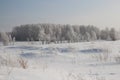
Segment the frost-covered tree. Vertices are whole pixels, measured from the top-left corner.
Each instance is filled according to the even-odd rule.
[[[76,39],[76,35],[74,31],[72,26],[68,25],[66,25],[66,29],[65,27],[66,31],[65,35],[64,33],[65,37],[66,40],[74,42]]]
[[[88,41],[92,40],[90,39],[91,37],[89,33],[87,31],[85,35],[85,40]]]
[[[13,46],[15,44],[16,38],[14,37],[12,38]]]
[[[108,31],[106,30],[101,30],[100,36],[102,40],[107,40],[108,36]]]
[[[45,33],[43,28],[41,28],[39,34],[39,41],[44,41],[45,39],[46,34]]]
[[[11,34],[8,35],[9,41],[10,45],[12,43],[12,39]]]
[[[56,25],[56,29],[55,33],[56,31],[55,36],[57,41],[60,41],[61,39],[62,29],[61,31],[62,26],[60,25]]]
[[[114,28],[111,28],[110,32],[110,36],[113,41],[117,40],[116,32]]]
[[[51,39],[50,34],[46,34],[45,39],[45,40],[48,45],[51,41]]]
[[[95,32],[93,30],[92,32],[92,37],[91,35],[92,40],[97,40],[97,36]]]
[[[109,34],[106,39],[107,41],[111,41],[112,40]]]
[[[1,35],[0,36],[1,36],[1,40],[2,40],[4,46],[7,46],[9,43],[9,38],[7,34],[8,33],[2,32],[1,31]]]

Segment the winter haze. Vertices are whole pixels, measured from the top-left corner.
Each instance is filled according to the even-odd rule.
[[[46,23],[65,24],[69,24],[90,25],[88,24],[93,25],[102,28],[109,27],[113,27],[119,29],[120,23],[119,24],[120,19],[120,15],[119,17],[120,11],[120,0],[0,0],[0,31],[8,31],[12,30],[12,27],[18,26],[22,24],[27,24],[42,23]]]
[[[120,0],[0,0],[0,80],[120,80],[120,28],[119,30],[120,22]]]

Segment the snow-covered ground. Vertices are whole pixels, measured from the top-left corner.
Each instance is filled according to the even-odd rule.
[[[39,42],[34,42],[34,44],[31,44],[27,42],[16,42],[15,45],[3,46],[0,42],[0,80],[119,80],[120,78],[120,41],[96,41],[94,42],[88,42],[72,43],[52,44],[42,45],[41,46]],[[26,68],[27,69],[23,69],[21,65],[21,60],[23,60],[23,64],[25,64]]]

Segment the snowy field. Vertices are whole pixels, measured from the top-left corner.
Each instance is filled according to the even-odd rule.
[[[27,42],[16,42],[15,45],[3,46],[0,42],[0,80],[120,80],[120,41],[98,41],[94,42],[89,42],[71,43],[53,44],[53,43],[45,45],[40,45],[40,43],[39,42],[35,42],[32,44],[31,44]]]

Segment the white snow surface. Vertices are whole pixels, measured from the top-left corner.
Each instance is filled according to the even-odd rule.
[[[31,44],[27,42],[17,42],[13,45],[6,46],[2,46],[2,43],[0,43],[0,80],[120,80],[120,61],[116,61],[116,59],[115,57],[120,55],[120,41],[95,41],[93,42],[88,42],[70,43],[66,43],[56,44],[52,43],[50,44],[42,45],[38,42],[33,42],[35,43]],[[18,60],[21,59],[21,58],[26,61],[27,61],[27,68],[25,69],[22,68],[19,64]],[[8,64],[7,62],[8,60]]]

